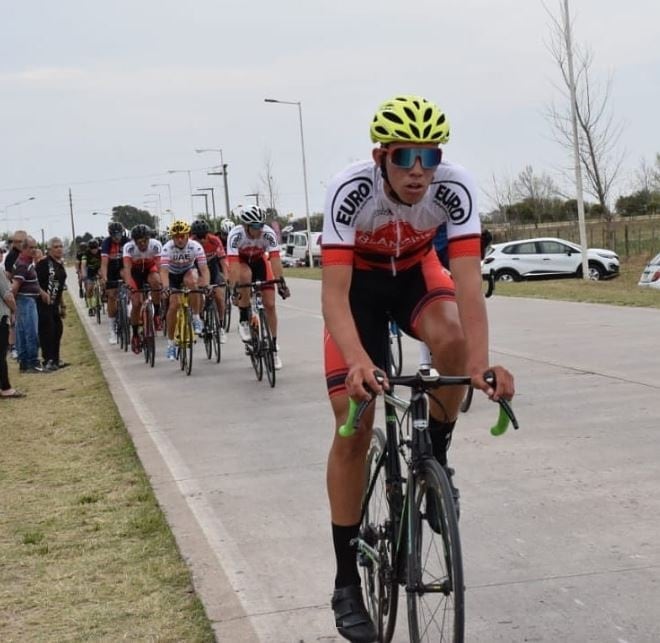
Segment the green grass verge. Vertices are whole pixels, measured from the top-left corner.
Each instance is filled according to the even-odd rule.
[[[646,255],[639,255],[622,260],[620,275],[616,278],[597,282],[574,279],[535,280],[512,283],[496,283],[496,295],[501,296],[537,298],[629,306],[660,308],[660,291],[637,286],[642,270],[650,258]],[[307,278],[319,280],[321,276],[321,268],[286,268],[285,277]]]
[[[191,579],[115,405],[79,319],[73,314],[66,319],[61,356],[72,365],[55,373],[20,375],[12,359],[10,374],[12,385],[28,394],[24,399],[0,400],[2,447],[0,451],[0,484],[3,492],[0,519],[0,627],[3,641],[80,641],[97,640],[214,641],[213,631],[191,583]]]

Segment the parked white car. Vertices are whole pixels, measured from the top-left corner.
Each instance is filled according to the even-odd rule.
[[[523,279],[538,278],[582,277],[582,257],[581,247],[571,242],[556,238],[534,238],[491,245],[482,264],[482,275],[486,276],[492,271],[497,281],[519,281]],[[587,253],[590,280],[598,280],[613,277],[619,274],[619,256],[610,250],[588,248]]]
[[[660,254],[658,254],[647,264],[642,273],[638,285],[655,289],[660,290]]]

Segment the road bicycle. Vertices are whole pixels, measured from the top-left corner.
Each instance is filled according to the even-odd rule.
[[[378,631],[378,641],[390,642],[394,633],[398,608],[399,586],[404,587],[407,600],[409,637],[411,641],[445,641],[462,642],[464,638],[464,585],[461,546],[456,509],[447,472],[433,456],[428,426],[428,397],[434,398],[433,389],[443,386],[464,386],[470,382],[470,377],[442,376],[432,368],[407,376],[389,377],[390,389],[384,393],[385,430],[374,428],[365,464],[365,491],[362,503],[359,535],[352,543],[356,546],[365,604]],[[351,399],[347,421],[338,431],[341,436],[348,437],[358,429],[363,413],[375,398],[358,404]],[[508,401],[500,400],[499,419],[490,431],[494,435],[505,433],[510,421],[517,430],[518,423]],[[411,388],[410,400],[403,399],[394,393],[395,385]],[[491,386],[495,386],[494,376],[488,372],[487,377]],[[383,382],[381,372],[375,374]]]
[[[188,376],[191,374],[193,361],[193,348],[196,341],[192,321],[192,309],[190,305],[190,295],[198,293],[202,294],[206,293],[206,289],[192,289],[185,288],[181,289],[170,289],[170,293],[180,295],[175,324],[174,339],[181,370],[186,372]]]
[[[101,315],[104,310],[103,297],[103,290],[101,282],[98,276],[94,281],[92,292],[91,302],[91,306],[94,310],[94,314],[99,325],[101,324]]]
[[[204,342],[207,357],[210,361],[215,355],[216,364],[221,361],[220,324],[220,317],[214,295],[215,288],[220,287],[216,285],[212,285],[210,290],[206,295],[204,301],[204,307],[202,313],[202,317],[204,328],[202,337]]]
[[[264,369],[266,372],[268,381],[271,387],[275,387],[276,379],[276,374],[274,362],[274,355],[277,351],[268,322],[262,295],[262,287],[282,283],[281,278],[262,281],[255,281],[250,283],[236,284],[234,288],[234,294],[241,288],[249,288],[251,305],[250,324],[251,340],[245,345],[258,381],[262,381]]]
[[[225,288],[224,298],[225,300],[225,305],[223,319],[223,327],[225,332],[229,332],[232,314],[231,292],[229,292],[229,288]]]
[[[155,357],[156,351],[155,340],[156,336],[155,315],[155,309],[152,297],[153,288],[146,286],[142,288],[143,299],[140,312],[141,325],[140,336],[143,353],[146,364],[153,368],[155,364]]]
[[[130,288],[124,282],[119,282],[118,286],[117,305],[117,311],[115,327],[120,348],[127,352],[130,344],[131,338],[130,309]]]

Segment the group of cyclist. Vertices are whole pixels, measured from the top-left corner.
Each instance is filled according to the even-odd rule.
[[[141,352],[140,313],[145,287],[150,288],[154,305],[154,324],[157,330],[162,330],[164,307],[167,336],[166,359],[176,360],[176,349],[174,337],[176,315],[180,298],[179,291],[184,288],[193,291],[190,295],[193,331],[198,335],[203,334],[202,310],[204,289],[214,298],[220,320],[224,319],[225,305],[225,288],[258,280],[279,279],[278,292],[284,299],[291,294],[284,280],[277,236],[272,228],[265,223],[265,211],[257,205],[239,211],[237,221],[222,219],[218,235],[212,233],[206,220],[196,220],[191,224],[183,220],[175,220],[168,228],[168,240],[162,245],[148,225],[139,224],[132,228],[128,237],[121,223],[112,221],[108,226],[108,235],[102,242],[94,238],[80,248],[76,263],[81,297],[85,296],[90,317],[96,315],[93,291],[96,281],[100,281],[107,304],[108,343],[117,344],[117,326],[118,288],[122,282],[129,288],[131,304],[130,322],[132,329],[131,349],[137,354]],[[239,334],[243,342],[250,342],[250,301],[243,288],[235,292],[232,301],[239,309]],[[263,287],[263,300],[277,351],[277,320],[273,285]],[[274,356],[275,369],[282,368],[281,359],[278,352]],[[220,343],[226,343],[225,328],[219,330]],[[222,237],[227,241],[226,250]]]

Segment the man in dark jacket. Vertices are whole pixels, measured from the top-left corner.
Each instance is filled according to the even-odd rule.
[[[65,315],[65,307],[62,296],[66,280],[66,271],[62,260],[64,249],[62,239],[55,237],[49,240],[47,256],[37,263],[36,268],[40,288],[49,294],[49,304],[39,299],[37,305],[39,322],[38,327],[43,367],[47,371],[53,371],[68,365],[60,360],[60,345],[63,329],[62,319]]]

